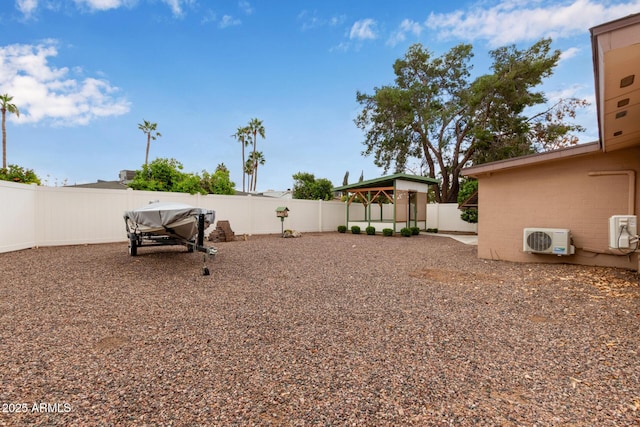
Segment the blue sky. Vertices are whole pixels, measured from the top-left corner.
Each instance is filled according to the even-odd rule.
[[[7,162],[33,169],[49,186],[117,179],[120,169],[139,169],[144,162],[146,137],[136,126],[144,120],[155,122],[163,136],[152,142],[150,158],[167,157],[179,160],[187,172],[213,171],[219,162],[227,165],[237,189],[241,189],[241,145],[230,136],[253,117],[263,120],[267,139],[257,141],[267,163],[259,170],[258,191],[291,189],[294,172],[309,172],[340,185],[347,170],[353,183],[363,173],[366,180],[381,176],[371,157],[362,157],[364,134],[352,123],[359,111],[355,92],[372,93],[375,87],[393,83],[392,63],[418,41],[438,56],[461,42],[474,44],[474,73],[488,72],[488,50],[513,43],[524,49],[543,37],[551,37],[564,55],[552,78],[542,87],[550,100],[572,96],[589,100],[593,105],[581,111],[577,119],[588,131],[580,135],[582,142],[597,140],[589,27],[640,11],[640,0],[482,0],[420,1],[354,0],[347,1],[183,0],[5,0],[0,7],[0,93],[9,93],[20,110],[20,117],[9,115],[7,125]]]

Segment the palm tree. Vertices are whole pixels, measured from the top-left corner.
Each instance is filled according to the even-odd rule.
[[[265,129],[262,121],[256,118],[254,118],[249,121],[248,128],[253,137],[253,158],[257,160],[256,154],[257,136],[260,135],[265,140]],[[254,191],[257,185],[257,176],[254,172],[253,179],[250,185],[250,192],[252,187]],[[257,163],[253,169],[257,171]]]
[[[242,147],[242,155],[243,185],[242,191],[245,191],[246,170],[245,161],[245,146],[249,145],[250,141],[250,135],[251,137],[250,131],[248,127],[238,127],[237,132],[231,136],[241,143]]]
[[[258,165],[265,165],[265,160],[263,155],[261,151],[252,152],[247,163],[247,168],[251,170],[251,174],[253,179],[253,187],[249,191],[256,191],[257,175],[258,169]]]
[[[16,105],[11,103],[13,97],[6,93],[0,96],[0,110],[2,113],[2,151],[3,161],[2,165],[3,169],[7,169],[6,154],[6,113],[8,112],[14,114],[19,118],[19,110]]]
[[[144,132],[147,136],[147,141],[145,161],[145,165],[148,165],[148,160],[150,145],[151,140],[156,140],[157,137],[161,137],[161,133],[157,131],[157,123],[152,123],[144,119],[142,124],[138,124],[138,128]]]
[[[251,159],[247,159],[244,165],[243,172],[247,175],[249,185],[252,181],[252,176],[254,169],[254,165]],[[249,187],[248,191],[251,191],[251,187]],[[250,157],[253,156],[251,152]]]

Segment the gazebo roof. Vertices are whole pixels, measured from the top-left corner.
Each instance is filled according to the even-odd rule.
[[[401,173],[400,173],[377,178],[334,188],[333,191],[345,191],[363,189],[378,187],[393,187],[396,180],[410,181],[425,184],[440,184],[439,180],[428,177]]]

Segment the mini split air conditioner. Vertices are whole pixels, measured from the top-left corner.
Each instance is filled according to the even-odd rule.
[[[571,235],[569,229],[546,228],[525,228],[523,239],[523,251],[529,253],[564,255],[574,255],[575,249],[571,242]]]

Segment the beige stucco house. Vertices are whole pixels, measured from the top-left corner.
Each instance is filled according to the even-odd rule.
[[[632,216],[640,212],[639,182],[640,166],[640,14],[636,14],[591,28],[599,135],[598,141],[555,151],[480,165],[464,169],[463,174],[479,179],[478,257],[525,262],[556,262],[619,267],[638,270],[638,244],[630,232],[635,224]]]

